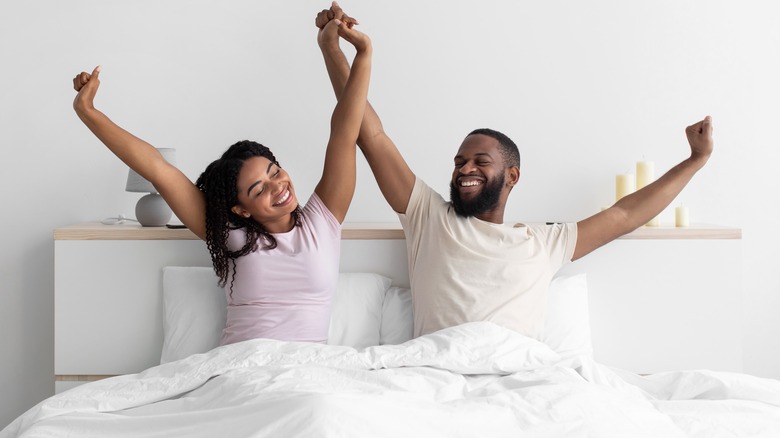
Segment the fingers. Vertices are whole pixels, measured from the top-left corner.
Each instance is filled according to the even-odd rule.
[[[348,34],[348,30],[351,29],[347,24],[346,22],[339,19],[334,19],[334,23],[337,25],[338,29],[338,34],[342,37],[346,37]]]
[[[96,84],[100,83],[99,82],[99,75],[101,66],[97,65],[91,74],[85,73],[87,72],[82,72],[76,76],[73,80],[73,86],[76,91],[80,91],[85,85],[91,81]]]
[[[357,20],[351,17],[344,15],[342,18],[342,20],[346,23],[347,27],[351,29],[354,25],[359,24]]]
[[[76,91],[80,91],[80,90],[89,80],[90,76],[87,72],[82,72],[76,76],[73,80],[74,88]]]
[[[711,133],[713,129],[712,124],[712,119],[710,115],[707,115],[704,119],[702,123],[702,129],[704,132]]]
[[[320,12],[319,12],[315,18],[315,26],[319,28],[319,29],[323,29],[326,24],[330,21],[329,14],[331,13],[329,9],[324,9]]]
[[[702,132],[702,128],[704,121],[702,120],[691,125],[686,128],[686,133],[690,135],[693,135],[698,134]]]
[[[358,24],[356,20],[352,19],[349,17],[345,17],[344,19],[340,20],[334,20],[337,24],[340,29],[353,30],[354,33],[359,31],[353,29],[354,24]]]
[[[692,158],[704,158],[705,162],[712,152],[713,148],[712,123],[712,118],[708,115],[702,120],[685,128],[685,133],[691,148]]]
[[[712,120],[711,116],[707,115],[704,119],[694,124],[687,127],[686,132],[687,134],[691,134],[712,133]]]
[[[338,35],[353,45],[357,50],[365,49],[370,42],[369,38],[364,34],[354,29],[352,29],[346,21],[337,20],[333,20],[338,27],[337,29]]]
[[[331,10],[334,11],[334,17],[343,21],[347,23],[347,26],[351,29],[355,25],[360,24],[355,18],[348,16],[338,4],[335,0],[332,3]]]
[[[338,3],[334,1],[330,9],[324,9],[317,14],[315,18],[315,26],[320,29],[323,30],[330,21],[335,20],[346,23],[346,25],[350,30],[355,25],[360,23],[355,19],[346,15],[338,4]]]
[[[334,2],[330,4],[331,19],[335,19],[340,20],[344,16],[344,12],[341,8],[338,3]]]

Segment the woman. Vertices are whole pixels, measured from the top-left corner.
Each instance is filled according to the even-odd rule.
[[[327,340],[331,300],[337,283],[341,226],[354,193],[355,181],[356,141],[365,107],[370,74],[372,49],[370,39],[352,28],[352,22],[334,20],[329,26],[357,49],[349,80],[333,112],[322,177],[306,205],[301,209],[291,180],[269,149],[255,142],[241,141],[230,147],[221,158],[211,163],[194,184],[178,169],[166,162],[154,147],[121,128],[94,107],[93,101],[99,86],[100,66],[90,74],[82,72],[73,79],[77,93],[73,106],[80,119],[118,158],[154,185],[180,220],[194,233],[206,242],[216,271],[228,299],[227,323],[221,339],[221,345],[260,337],[291,341],[323,342]]]

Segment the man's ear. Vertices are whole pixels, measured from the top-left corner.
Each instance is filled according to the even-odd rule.
[[[510,188],[516,185],[519,181],[520,174],[520,170],[518,166],[511,166],[506,169],[505,173],[506,183]]]
[[[231,208],[232,212],[237,215],[241,217],[248,218],[250,217],[250,213],[239,205],[236,205]]]

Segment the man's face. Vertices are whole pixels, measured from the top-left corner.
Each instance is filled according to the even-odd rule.
[[[457,214],[466,217],[477,216],[496,208],[502,200],[506,180],[504,172],[505,167],[503,159],[500,153],[498,141],[488,136],[477,134],[466,137],[454,159],[454,169],[450,186],[451,201]]]

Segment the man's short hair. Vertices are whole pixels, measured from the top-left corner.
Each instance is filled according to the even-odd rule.
[[[472,131],[467,135],[475,135],[479,134],[488,136],[498,141],[500,145],[500,151],[506,167],[510,167],[515,166],[520,167],[520,156],[519,151],[515,143],[506,135],[498,131],[487,128],[480,128]]]

